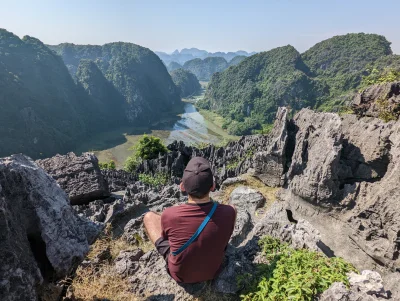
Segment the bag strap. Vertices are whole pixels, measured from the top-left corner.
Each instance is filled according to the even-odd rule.
[[[171,255],[175,256],[179,255],[181,253],[195,241],[204,229],[216,210],[218,203],[216,202],[215,201],[212,208],[210,211],[199,227],[190,239],[181,247],[176,251],[171,253],[173,254]]]

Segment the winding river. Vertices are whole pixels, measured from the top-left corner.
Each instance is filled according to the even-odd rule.
[[[185,103],[184,108],[184,112],[176,117],[174,123],[168,122],[160,123],[149,129],[134,129],[126,127],[104,133],[93,138],[85,144],[80,146],[76,151],[78,153],[86,151],[93,151],[102,163],[113,159],[116,163],[118,168],[122,167],[127,157],[132,154],[131,148],[134,146],[143,134],[148,134],[156,136],[162,139],[166,145],[176,140],[184,141],[188,145],[205,142],[215,144],[227,139],[236,139],[228,134],[210,118],[203,116],[195,107],[192,103]]]

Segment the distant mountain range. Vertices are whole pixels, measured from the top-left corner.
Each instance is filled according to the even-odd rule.
[[[245,51],[240,50],[235,52],[216,52],[212,53],[205,50],[201,50],[196,48],[185,48],[180,51],[176,50],[170,54],[164,52],[160,52],[154,51],[160,57],[164,64],[168,65],[172,62],[176,62],[182,65],[186,62],[193,59],[197,58],[204,59],[208,57],[220,57],[224,58],[227,62],[231,61],[234,57],[239,56],[251,56],[257,52],[253,52],[249,53]]]

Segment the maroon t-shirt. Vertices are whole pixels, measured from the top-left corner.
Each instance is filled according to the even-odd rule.
[[[233,231],[236,215],[234,208],[230,206],[219,204],[214,214],[204,229],[196,240],[187,248],[177,256],[173,256],[172,252],[176,251],[188,241],[196,231],[212,208],[213,202],[198,204],[188,203],[168,208],[161,215],[162,233],[163,239],[168,239],[170,246],[170,254],[168,258],[168,267],[171,275],[177,282],[192,283],[200,282],[213,279],[216,275],[223,261],[226,247]]]

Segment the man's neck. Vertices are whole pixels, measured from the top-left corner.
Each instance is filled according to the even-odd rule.
[[[188,197],[188,203],[196,204],[200,204],[209,203],[211,200],[209,196],[202,199],[196,199],[189,196]]]

